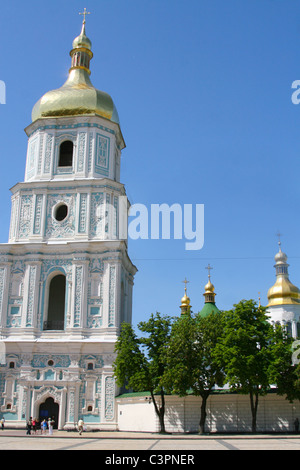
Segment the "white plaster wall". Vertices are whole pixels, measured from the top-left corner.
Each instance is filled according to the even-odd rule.
[[[118,408],[117,406],[118,426],[119,431],[128,431],[151,432],[156,432],[158,428],[158,425],[153,404],[146,402],[143,396],[143,400],[137,399],[130,401],[117,400]]]
[[[207,404],[206,432],[251,432],[251,418],[250,400],[249,395],[225,394],[223,395],[214,395],[209,398]],[[257,432],[285,432],[294,430],[294,421],[297,416],[300,420],[300,402],[289,403],[285,398],[272,393],[264,397],[259,397],[259,401],[257,417]],[[118,416],[118,430],[123,431],[134,431],[155,432],[159,431],[159,423],[155,413],[154,406],[145,402],[145,397],[129,398],[117,398]],[[167,396],[166,401],[165,428],[169,432],[198,432],[200,417],[201,397],[190,396],[182,398],[175,396]]]

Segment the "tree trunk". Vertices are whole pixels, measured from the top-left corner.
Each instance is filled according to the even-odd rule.
[[[150,392],[151,394],[152,400],[154,405],[155,411],[159,419],[160,429],[159,433],[166,433],[165,428],[164,418],[165,412],[165,399],[164,392],[165,391],[161,390],[161,407],[158,407],[158,405],[156,402],[155,397],[152,391]]]
[[[253,393],[251,390],[250,395],[251,412],[252,416],[252,432],[255,433],[256,433],[256,424],[257,418],[258,400],[258,393]]]
[[[199,434],[204,434],[205,432],[205,425],[207,413],[206,412],[206,407],[208,395],[205,394],[203,395],[202,396],[201,411],[199,427]]]

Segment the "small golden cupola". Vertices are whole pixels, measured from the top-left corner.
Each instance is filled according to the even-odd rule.
[[[81,33],[74,39],[70,53],[71,59],[71,66],[69,70],[69,75],[67,80],[60,88],[49,91],[42,96],[33,107],[32,114],[32,121],[42,118],[85,115],[98,115],[118,124],[119,120],[117,110],[110,95],[103,91],[96,89],[91,82],[90,77],[90,61],[93,57],[91,40],[86,36],[85,23],[85,15],[89,13],[85,9]]]
[[[205,298],[205,303],[215,303],[215,297],[216,295],[214,291],[215,291],[215,287],[214,286],[211,282],[211,276],[210,272],[212,268],[209,263],[208,266],[206,269],[208,269],[208,282],[205,286],[205,293],[203,294]]]
[[[182,315],[186,314],[190,314],[191,312],[190,298],[187,295],[187,288],[186,286],[189,281],[186,280],[186,277],[185,280],[183,282],[185,285],[185,293],[181,300],[181,306],[180,304],[181,313]]]
[[[208,281],[206,285],[205,286],[205,291],[203,295],[205,300],[204,306],[198,314],[199,317],[207,317],[209,314],[214,313],[220,313],[220,312],[216,305],[215,300],[216,293],[215,292],[215,288],[211,281],[211,275],[210,273],[213,268],[212,268],[209,263],[206,268],[208,271]]]
[[[300,290],[294,285],[293,285],[289,279],[288,269],[289,265],[287,262],[287,255],[281,251],[281,243],[279,240],[279,252],[275,256],[275,260],[276,280],[275,284],[269,289],[268,294],[268,306],[300,304]]]

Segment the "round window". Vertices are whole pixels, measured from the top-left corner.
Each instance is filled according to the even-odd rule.
[[[65,204],[61,204],[56,207],[54,212],[54,216],[57,221],[62,221],[67,217],[68,213],[68,206]]]

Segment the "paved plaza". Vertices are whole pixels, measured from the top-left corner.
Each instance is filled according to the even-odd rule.
[[[108,432],[85,432],[80,436],[76,432],[54,431],[53,436],[45,435],[26,435],[26,430],[6,430],[0,431],[0,450],[95,450],[106,451],[109,459],[114,451],[127,451],[126,455],[130,455],[130,451],[148,451],[146,455],[152,455],[152,463],[158,464],[155,458],[161,458],[159,452],[172,451],[173,455],[177,451],[186,451],[186,453],[204,450],[300,450],[300,436],[294,435],[209,435],[205,436],[180,434],[164,435],[152,433]],[[192,461],[186,463],[196,463]]]

